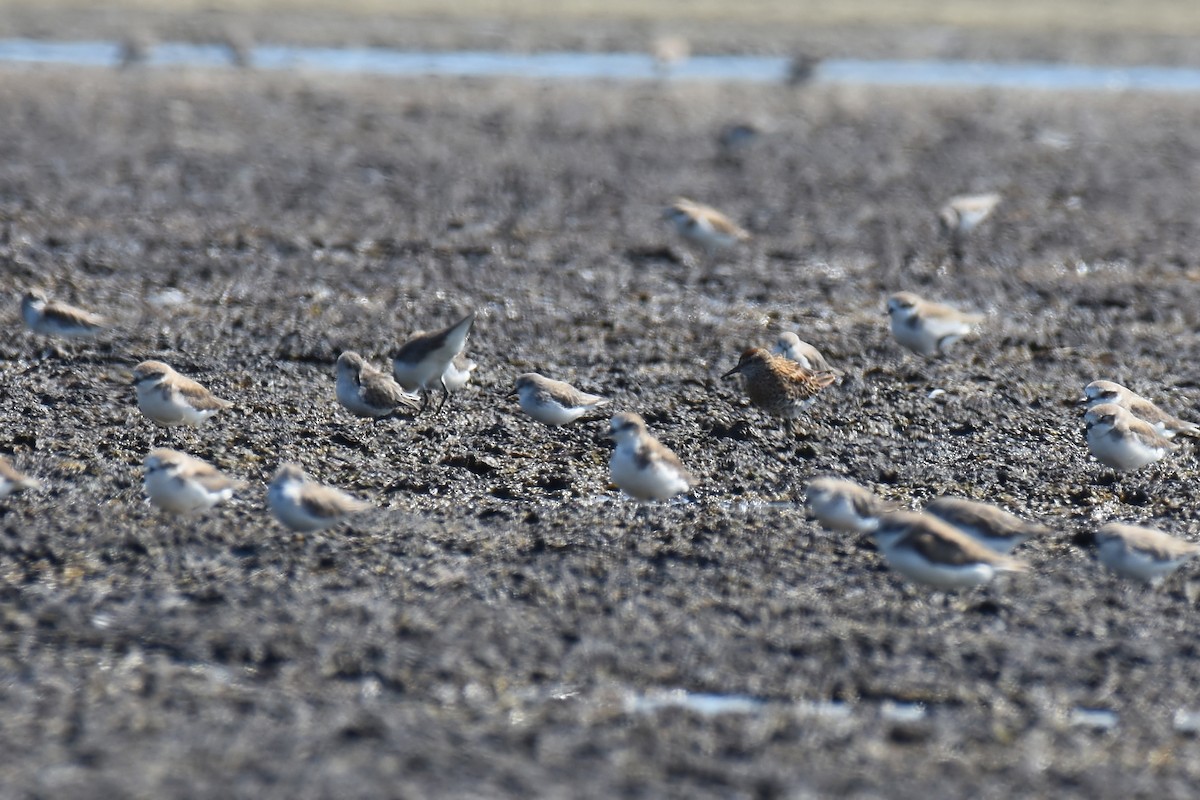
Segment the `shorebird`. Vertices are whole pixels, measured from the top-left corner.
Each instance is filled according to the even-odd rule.
[[[1100,527],[1095,536],[1100,562],[1111,571],[1120,576],[1142,581],[1153,585],[1159,583],[1184,563],[1200,553],[1200,545],[1176,538],[1152,528],[1112,522]]]
[[[1047,536],[1051,532],[1045,526],[1025,520],[993,505],[950,496],[941,496],[926,505],[925,512],[939,518],[996,552],[1007,554],[1028,539]]]
[[[268,503],[275,517],[288,528],[298,532],[312,532],[331,527],[350,515],[362,512],[371,507],[368,503],[353,497],[333,487],[323,485],[309,479],[298,465],[287,463],[280,466],[271,481],[268,492]]]
[[[164,362],[150,360],[139,363],[134,370],[134,384],[136,388],[138,406],[143,415],[161,425],[169,427],[179,425],[197,427],[210,417],[234,404],[216,396],[201,384],[182,375]]]
[[[420,410],[421,405],[418,398],[404,391],[392,377],[370,365],[355,351],[345,351],[339,357],[337,363],[336,396],[340,404],[356,416],[378,420],[405,411],[415,412]]]
[[[665,500],[688,491],[694,483],[694,479],[674,453],[655,439],[647,430],[645,422],[640,415],[632,412],[623,412],[612,417],[610,424],[610,437],[615,440],[616,446],[610,461],[610,478],[625,493],[639,500]]]
[[[537,420],[551,426],[565,425],[578,419],[585,414],[608,403],[607,399],[582,392],[567,383],[551,379],[536,373],[524,373],[516,379],[514,392],[518,396],[521,409],[527,414]]]
[[[983,320],[983,315],[964,313],[948,306],[925,300],[910,292],[899,292],[889,297],[887,309],[891,322],[891,330],[897,342],[914,353],[928,357],[944,354],[949,346],[971,333],[973,327]]]
[[[431,333],[418,332],[401,347],[394,357],[393,372],[396,381],[407,391],[421,390],[423,410],[428,404],[428,391],[435,382],[441,385],[443,395],[437,410],[440,411],[448,399],[450,392],[444,377],[448,367],[463,350],[475,318],[476,313],[472,312],[445,329]]]
[[[209,509],[221,502],[229,499],[242,483],[227,477],[209,463],[176,450],[159,448],[150,452],[145,460],[144,486],[148,497],[153,504],[164,510],[179,514],[188,514]]]
[[[808,483],[806,497],[808,504],[814,515],[823,526],[835,531],[864,534],[873,532],[878,526],[880,517],[896,509],[893,505],[885,502],[868,489],[852,481],[830,477],[818,477]]]
[[[930,515],[899,511],[882,517],[873,535],[889,566],[911,580],[941,589],[970,587],[988,582],[1000,572],[1024,572],[1029,568],[1025,563],[992,550],[950,525]]]
[[[1152,402],[1118,383],[1106,380],[1097,380],[1090,383],[1085,387],[1084,396],[1080,402],[1089,409],[1101,404],[1112,403],[1124,408],[1138,418],[1150,424],[1164,437],[1170,439],[1178,434],[1200,438],[1200,426],[1176,417],[1164,411]]]
[[[22,315],[25,323],[30,330],[41,335],[70,339],[87,338],[92,337],[104,330],[107,321],[101,316],[67,304],[48,299],[44,292],[34,289],[27,292],[22,299]]]

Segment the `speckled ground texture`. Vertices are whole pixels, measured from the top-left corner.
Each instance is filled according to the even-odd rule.
[[[1197,572],[1187,569],[1157,592],[1127,585],[1100,571],[1089,535],[1103,520],[1149,521],[1188,539],[1200,534],[1194,449],[1118,482],[1087,456],[1074,397],[1094,377],[1121,379],[1184,416],[1198,417],[1200,100],[1192,96],[1078,95],[653,84],[621,85],[7,68],[0,84],[0,421],[0,449],[45,486],[4,500],[0,515],[0,794],[10,797],[430,797],[1189,796],[1200,783],[1200,740],[1176,729],[1176,714],[1197,710]],[[805,480],[826,473],[848,476],[907,506],[945,492],[998,502],[1052,526],[1053,538],[1021,549],[1034,571],[945,597],[909,587],[887,571],[869,542],[818,530],[802,507]],[[467,352],[480,363],[476,381],[440,415],[362,425],[333,403],[333,361],[354,347],[382,366],[410,330],[440,326],[472,308],[480,315]],[[701,479],[690,498],[640,509],[608,485],[603,419],[552,430],[523,417],[507,395],[516,374],[537,369],[636,410]],[[726,372],[743,346],[771,342],[779,329],[796,329],[846,372],[795,438],[748,406]],[[140,464],[152,443],[186,449],[250,483],[236,500],[196,519],[172,519],[143,501]],[[347,526],[303,538],[289,534],[265,512],[265,482],[282,459],[379,506]],[[135,411],[127,369],[145,357],[163,359],[237,404],[198,431],[157,431]],[[937,362],[906,355],[887,336],[884,299],[903,288],[988,315],[981,335]],[[714,203],[754,232],[752,244],[712,263],[676,243],[658,215],[676,193]],[[21,328],[16,300],[31,285],[111,316],[112,331],[95,344],[53,346]],[[954,269],[937,240],[934,209],[950,195],[987,189],[1006,198]],[[715,714],[651,702],[678,690],[758,698],[758,712]],[[766,132],[735,160],[718,158],[718,130],[751,119]],[[1113,711],[1117,725],[1102,727],[1087,709]]]

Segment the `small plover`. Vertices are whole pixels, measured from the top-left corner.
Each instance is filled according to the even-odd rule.
[[[873,536],[889,566],[911,580],[941,589],[969,587],[989,582],[998,572],[1022,572],[1028,569],[1025,563],[992,550],[950,525],[930,515],[900,511],[882,516]]]
[[[1126,409],[1113,403],[1095,405],[1085,413],[1085,434],[1088,447],[1093,456],[1103,464],[1119,471],[1135,470],[1160,460],[1179,447],[1162,435],[1149,423],[1136,417]]]
[[[396,381],[407,391],[421,390],[423,408],[428,405],[428,392],[435,383],[441,386],[443,394],[438,410],[444,406],[449,396],[449,390],[444,375],[453,361],[463,350],[475,318],[476,313],[472,312],[445,329],[433,333],[417,332],[400,348],[393,359],[393,374]]]
[[[802,340],[794,332],[783,332],[779,335],[775,347],[771,350],[772,354],[779,355],[797,363],[807,369],[817,372],[831,372],[838,374],[827,362],[821,353],[812,345]]]
[[[836,381],[836,375],[831,372],[814,372],[789,359],[773,355],[763,348],[752,348],[743,352],[736,366],[721,377],[727,378],[735,374],[742,374],[745,378],[745,390],[752,403],[769,414],[794,421],[822,390]]]
[[[896,509],[866,488],[852,481],[830,477],[820,477],[812,480],[807,485],[806,498],[812,513],[823,526],[835,531],[864,534],[875,530],[882,515]]]
[[[150,360],[139,363],[133,373],[139,409],[146,417],[163,426],[189,425],[195,427],[220,411],[233,406],[231,402],[217,397],[201,384],[182,375],[163,362]]]
[[[370,505],[335,488],[317,483],[309,479],[298,465],[285,463],[278,468],[270,483],[268,493],[268,503],[275,517],[288,528],[298,532],[309,532],[321,530],[333,526],[348,516],[369,509]]]
[[[229,478],[207,462],[173,449],[159,448],[151,451],[144,461],[144,485],[149,501],[163,510],[181,514],[186,514],[206,510],[230,498],[241,483]]]
[[[453,393],[462,390],[470,381],[473,373],[479,365],[464,354],[460,353],[454,357],[443,373],[442,378],[443,384],[449,392]]]
[[[964,237],[991,215],[1002,199],[999,193],[956,196],[950,199],[938,210],[939,225],[943,235],[956,238]]]
[[[678,198],[664,213],[664,218],[672,223],[680,235],[686,240],[703,248],[710,258],[719,251],[730,249],[739,243],[750,239],[750,234],[723,214],[712,207],[683,198]]]
[[[1106,380],[1096,380],[1087,385],[1080,403],[1089,408],[1102,404],[1111,403],[1121,406],[1140,419],[1149,423],[1164,437],[1170,439],[1179,434],[1196,437],[1200,437],[1200,426],[1173,416],[1161,409],[1151,401],[1117,383]]]
[[[645,420],[634,412],[621,412],[611,418],[609,436],[617,443],[610,461],[610,478],[622,491],[639,500],[665,500],[688,491],[694,483],[694,479],[674,453],[655,439],[647,430]]]
[[[40,485],[38,481],[19,472],[6,457],[0,456],[0,498],[4,498],[10,494],[21,491],[35,489]]]
[[[608,403],[608,399],[582,392],[566,382],[551,379],[536,373],[526,373],[517,377],[514,390],[519,399],[520,408],[527,414],[537,420],[551,426],[565,425],[576,420],[585,414]]]
[[[889,298],[887,306],[891,330],[898,343],[919,355],[930,357],[944,353],[946,348],[971,333],[973,327],[984,319],[982,315],[964,313],[945,305],[925,300],[910,292],[898,292]]]
[[[1099,561],[1108,569],[1119,576],[1154,584],[1158,583],[1173,572],[1186,561],[1200,554],[1200,545],[1177,538],[1152,528],[1114,522],[1110,522],[1099,529],[1095,535]]]
[[[993,505],[950,496],[940,496],[925,506],[925,511],[958,529],[995,552],[1007,554],[1028,539],[1047,536],[1050,532],[1045,526],[1027,521]]]
[[[404,391],[392,377],[370,365],[355,351],[346,351],[339,356],[337,363],[336,396],[339,402],[355,416],[377,419],[391,416],[404,411],[417,412],[420,408],[420,402],[417,397]]]
[[[103,317],[67,304],[49,300],[42,291],[35,289],[24,294],[21,305],[23,318],[28,328],[37,334],[63,338],[84,338],[94,336],[105,328],[106,322]]]

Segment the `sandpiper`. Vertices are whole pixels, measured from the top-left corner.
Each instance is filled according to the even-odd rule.
[[[694,483],[694,479],[674,453],[655,439],[647,430],[645,420],[634,412],[621,412],[611,418],[609,437],[615,440],[616,445],[610,461],[610,475],[613,482],[626,493],[639,500],[664,500],[688,491]]]
[[[158,448],[150,452],[144,462],[144,485],[148,497],[153,504],[164,510],[180,514],[186,514],[206,510],[230,498],[241,483],[227,477],[209,463],[176,450],[165,448]]]
[[[942,589],[969,587],[989,582],[998,572],[1022,572],[1028,569],[1025,563],[994,551],[941,520],[926,514],[898,511],[882,517],[873,535],[888,565],[911,580]]]
[[[769,414],[794,421],[813,402],[820,391],[836,381],[837,376],[831,372],[814,372],[789,359],[773,355],[763,348],[752,348],[743,352],[736,366],[721,377],[726,378],[736,374],[745,375],[745,390],[753,404]]]
[[[806,499],[813,514],[823,526],[835,531],[864,534],[872,532],[878,527],[880,516],[894,510],[894,506],[882,500],[867,488],[848,480],[831,477],[817,477],[807,484]]]
[[[62,338],[84,338],[94,336],[104,329],[106,322],[103,317],[67,304],[48,299],[44,292],[34,289],[27,292],[22,299],[22,316],[28,328],[38,334]]]
[[[1161,409],[1152,402],[1120,384],[1106,380],[1096,380],[1087,385],[1080,403],[1089,408],[1102,404],[1111,403],[1118,405],[1129,411],[1136,417],[1150,424],[1164,437],[1170,439],[1179,434],[1196,437],[1200,437],[1200,426],[1173,416]]]
[[[232,406],[231,402],[217,397],[205,387],[195,381],[183,376],[164,362],[150,360],[139,363],[133,373],[139,409],[146,417],[163,426],[186,425],[196,427],[215,414]]]
[[[943,354],[948,347],[971,332],[973,327],[984,319],[982,315],[964,313],[945,305],[925,300],[910,292],[899,292],[891,296],[888,301],[887,312],[891,319],[891,330],[898,343],[917,354],[928,357]]]
[[[1007,554],[1028,539],[1047,536],[1050,532],[1045,526],[1021,518],[993,505],[950,496],[940,496],[925,506],[925,511],[958,529],[995,552]]]
[[[472,312],[445,329],[431,333],[418,332],[403,345],[396,354],[393,361],[393,374],[397,383],[407,391],[421,390],[423,410],[428,404],[428,391],[435,383],[441,386],[443,394],[438,410],[444,406],[449,396],[450,391],[445,382],[444,374],[453,361],[463,350],[476,315]]]
[[[339,402],[354,415],[378,420],[402,412],[417,412],[420,408],[420,399],[404,391],[392,377],[370,365],[355,351],[345,351],[339,357],[337,363],[336,396]]]
[[[278,469],[269,485],[268,502],[271,510],[276,518],[287,527],[298,532],[313,532],[333,526],[348,516],[369,509],[371,505],[339,490],[310,480],[299,466],[285,462]]]
[[[566,382],[551,379],[536,373],[526,373],[517,377],[514,390],[519,399],[520,408],[527,414],[537,420],[551,426],[565,425],[578,419],[585,414],[608,403],[607,399],[580,391]]]
[[[1159,583],[1185,562],[1200,553],[1200,545],[1173,537],[1156,529],[1115,522],[1111,522],[1101,527],[1095,535],[1099,561],[1107,568],[1118,575],[1152,584]]]
[[[1113,403],[1104,403],[1089,408],[1084,416],[1086,441],[1090,451],[1101,463],[1119,471],[1135,470],[1160,460],[1172,451],[1177,450],[1178,446],[1162,435],[1149,423],[1136,417],[1126,409]]]

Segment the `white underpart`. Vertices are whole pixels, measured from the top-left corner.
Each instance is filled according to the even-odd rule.
[[[873,532],[878,526],[879,520],[878,516],[863,516],[858,513],[852,500],[843,494],[835,493],[812,492],[808,496],[808,503],[814,515],[823,525],[831,530],[863,534]]]
[[[313,515],[306,510],[301,502],[303,482],[292,479],[284,479],[271,483],[268,494],[268,500],[272,513],[287,527],[300,532],[311,532],[330,527],[338,521],[338,517],[324,517]]]
[[[922,318],[914,325],[909,325],[909,319],[916,310],[893,312],[891,319],[891,329],[894,336],[901,345],[921,355],[928,356],[936,355],[941,349],[954,343],[971,332],[971,325],[959,320],[932,318]]]
[[[1112,426],[1100,423],[1096,423],[1087,429],[1086,438],[1090,452],[1102,463],[1114,469],[1123,471],[1138,469],[1163,458],[1167,452],[1166,448],[1149,445],[1139,436],[1133,433],[1122,436],[1111,436]]]
[[[408,392],[421,388],[430,388],[439,381],[456,356],[460,353],[465,345],[468,331],[465,327],[458,335],[449,336],[442,346],[428,353],[421,359],[415,362],[401,361],[397,359],[393,361],[393,374],[396,381]]]
[[[475,367],[474,362],[466,369],[460,369],[454,364],[452,359],[443,372],[442,377],[442,381],[448,391],[453,392],[459,391],[465,387],[470,380]]]
[[[626,493],[640,500],[665,500],[690,490],[689,484],[673,466],[659,461],[652,461],[644,467],[639,465],[636,453],[636,432],[621,433],[610,461],[610,476],[612,481]]]
[[[1159,560],[1137,549],[1127,547],[1123,541],[1114,537],[1104,541],[1098,548],[1098,558],[1106,568],[1118,575],[1150,583],[1155,583],[1164,578],[1184,563],[1187,559]]]
[[[175,471],[169,468],[159,468],[147,472],[144,481],[146,493],[153,504],[165,510],[178,513],[189,513],[208,509],[223,501],[232,497],[233,491],[230,486],[212,493],[197,481],[185,479],[181,482],[176,480]]]
[[[156,422],[165,426],[172,426],[184,424],[196,427],[216,413],[218,409],[199,410],[190,405],[179,392],[169,389],[165,396],[160,390],[158,380],[148,379],[137,383],[137,398],[139,408],[145,416]]]
[[[891,568],[912,580],[938,588],[948,589],[975,586],[989,581],[994,577],[996,570],[991,564],[979,563],[964,565],[945,565],[932,562],[910,548],[898,543],[897,545],[883,550],[884,556]]]
[[[586,413],[605,402],[601,401],[588,405],[572,406],[565,406],[552,398],[539,398],[539,393],[536,386],[530,385],[525,385],[518,390],[519,404],[524,412],[535,419],[546,424],[555,426],[564,425],[574,421]]]

